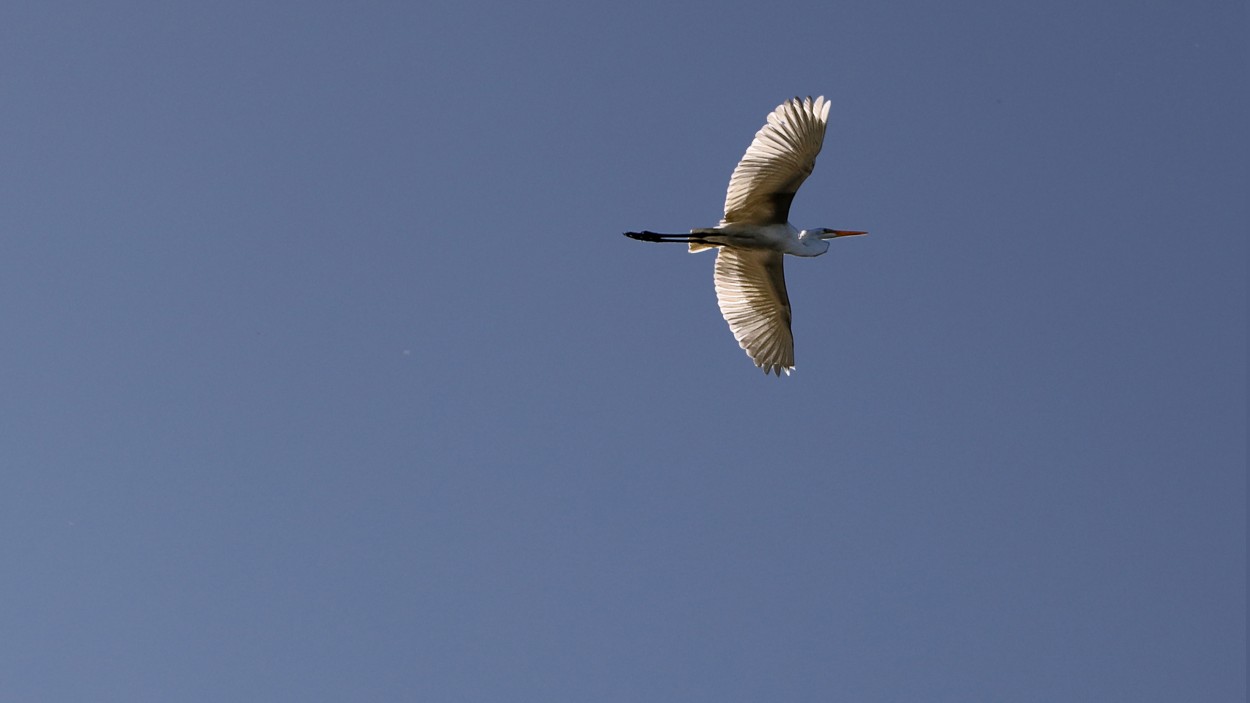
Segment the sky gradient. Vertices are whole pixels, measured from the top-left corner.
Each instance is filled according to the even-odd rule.
[[[1247,223],[1250,219],[1250,111],[1246,3],[442,3],[17,3],[0,8],[0,186],[0,322],[5,332],[0,438],[0,699],[16,701],[1238,701],[1246,698]],[[679,231],[716,224],[731,170],[770,110],[787,97],[811,94],[833,101],[824,151],[790,211],[796,226],[867,230],[816,259],[786,262],[798,367],[791,378],[764,377],[738,348],[716,308],[710,255],[624,239],[623,230]]]

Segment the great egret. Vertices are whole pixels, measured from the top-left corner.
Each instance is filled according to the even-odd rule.
[[[828,239],[867,233],[823,228],[799,231],[788,222],[789,208],[797,190],[812,171],[823,142],[830,105],[823,97],[789,100],[777,107],[768,117],[732,173],[726,197],[723,218],[716,227],[692,229],[690,234],[662,234],[648,231],[623,233],[628,237],[642,241],[688,243],[690,253],[718,247],[714,278],[719,307],[737,341],[757,366],[767,373],[790,374],[794,367],[791,313],[783,271],[783,254],[807,257],[819,256],[829,249]]]

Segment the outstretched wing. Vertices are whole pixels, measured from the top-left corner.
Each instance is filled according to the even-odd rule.
[[[813,169],[816,158],[822,147],[830,105],[823,96],[815,98],[791,99],[777,107],[767,118],[767,124],[760,129],[732,174],[725,202],[723,223],[742,222],[757,224],[778,224],[787,222],[790,205],[795,193]]]
[[[793,342],[791,331],[791,313],[783,272],[783,254],[774,251],[720,247],[716,262],[714,279],[719,307],[737,341],[757,366],[779,376],[783,370],[788,375],[794,367]]]

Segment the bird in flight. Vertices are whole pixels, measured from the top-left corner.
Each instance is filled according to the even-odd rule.
[[[799,231],[787,221],[795,192],[812,172],[824,139],[830,104],[824,97],[789,100],[774,109],[731,174],[722,219],[716,227],[692,229],[689,234],[662,234],[648,231],[623,233],[640,241],[686,243],[691,253],[718,248],[714,279],[719,308],[742,349],[764,373],[789,374],[794,368],[791,310],[783,272],[783,254],[813,258],[826,252],[831,238],[863,234],[867,232],[821,228]]]

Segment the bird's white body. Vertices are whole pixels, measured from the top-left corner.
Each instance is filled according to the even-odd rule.
[[[731,222],[712,228],[691,230],[691,235],[704,235],[704,239],[719,246],[729,246],[748,249],[765,249],[802,257],[814,257],[826,253],[830,243],[819,236],[819,232],[800,231],[788,223],[760,225],[740,222]],[[692,253],[709,248],[708,246],[692,243],[690,248]]]
[[[864,232],[825,229],[799,230],[788,223],[789,208],[795,192],[812,171],[823,141],[830,105],[823,97],[803,99],[795,98],[777,107],[768,117],[767,125],[760,129],[730,178],[722,220],[715,228],[693,229],[689,235],[670,235],[647,232],[627,232],[626,236],[644,241],[688,243],[691,253],[714,248],[718,250],[715,268],[715,285],[719,308],[740,345],[764,373],[789,374],[794,367],[790,309],[782,265],[784,255],[813,257],[827,252],[830,238],[859,234]]]

